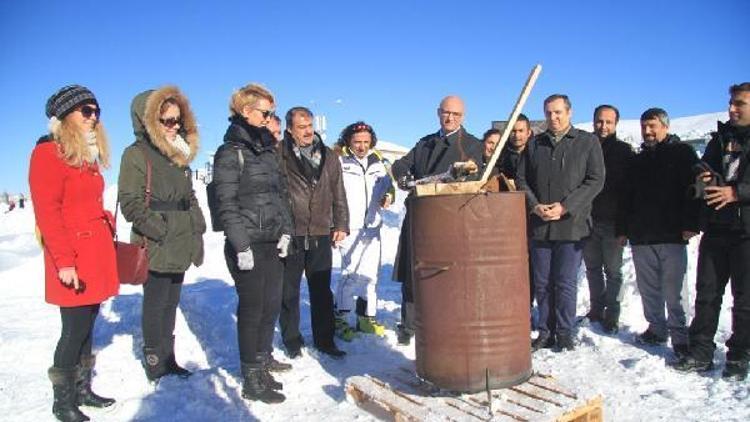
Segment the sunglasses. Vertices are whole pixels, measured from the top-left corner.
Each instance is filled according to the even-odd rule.
[[[92,115],[95,115],[96,119],[99,119],[101,111],[99,108],[94,107],[87,105],[83,106],[79,109],[79,110],[83,117],[88,119],[89,117],[90,119]]]
[[[264,110],[256,108],[255,110],[259,111],[264,119],[268,119],[273,116],[274,116],[275,113],[274,110]]]
[[[170,118],[164,119],[160,118],[159,121],[161,124],[168,128],[172,128],[178,124],[182,127],[182,123],[181,118]]]
[[[355,125],[353,129],[354,133],[359,132],[365,131],[369,132],[372,132],[372,128],[368,125],[363,123]]]

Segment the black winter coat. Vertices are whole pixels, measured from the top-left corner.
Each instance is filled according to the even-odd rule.
[[[626,182],[616,228],[616,235],[626,235],[632,244],[686,244],[682,237],[682,231],[699,232],[699,202],[688,197],[689,186],[694,183],[694,175],[693,167],[698,161],[697,154],[691,146],[683,142],[675,135],[668,135],[667,139],[651,147],[643,145],[641,151],[632,158],[627,170]]]
[[[604,185],[605,169],[601,146],[597,138],[592,134],[572,127],[567,134],[556,144],[548,132],[535,136],[529,143],[519,165],[516,183],[518,189],[525,191],[528,205],[531,216],[529,220],[530,237],[535,240],[562,241],[577,241],[589,235],[591,225],[590,218],[592,202]],[[539,204],[550,204],[559,201],[567,211],[560,220],[546,222],[531,211]]]
[[[716,210],[706,205],[705,201],[702,201],[701,214],[702,229],[708,233],[717,234],[738,233],[745,236],[750,235],[750,173],[747,168],[750,161],[750,127],[738,128],[726,123],[718,122],[718,131],[713,133],[702,158],[715,171],[725,177],[722,164],[724,152],[731,141],[736,141],[741,149],[740,161],[736,180],[725,183],[736,188],[738,202],[729,204],[720,210]]]
[[[524,151],[517,151],[511,146],[510,142],[506,142],[499,156],[497,166],[496,166],[503,175],[510,179],[516,179],[518,168],[523,152]]]
[[[256,252],[268,249],[268,244],[275,244],[283,234],[293,234],[293,224],[287,183],[280,169],[272,134],[267,129],[250,126],[244,119],[237,117],[232,119],[224,138],[224,144],[218,149],[214,158],[214,166],[213,181],[216,185],[219,218],[223,224],[225,236],[236,251],[243,251],[250,247]],[[242,153],[244,165],[241,170],[238,150]]]
[[[317,172],[311,175],[293,150],[294,141],[287,131],[284,138],[277,147],[281,155],[281,167],[288,181],[295,224],[294,235],[299,236],[325,236],[330,235],[332,231],[341,231],[349,233],[349,215],[346,194],[343,181],[341,164],[336,154],[329,148],[324,145],[316,133],[314,142],[319,146],[321,154],[321,162]]]
[[[618,139],[613,135],[604,139],[601,144],[606,171],[604,187],[594,200],[592,211],[592,217],[594,221],[604,222],[612,224],[615,224],[617,217],[617,210],[621,201],[621,195],[624,190],[626,181],[626,171],[631,159],[635,154],[632,148],[629,144]]]
[[[446,172],[454,163],[471,159],[480,166],[483,161],[483,143],[476,138],[462,127],[447,138],[442,136],[439,132],[428,135],[420,139],[417,143],[406,155],[394,162],[392,172],[397,181],[409,174],[418,179]]]

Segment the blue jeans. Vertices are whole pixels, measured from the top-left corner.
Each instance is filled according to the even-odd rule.
[[[539,312],[539,335],[550,335],[567,336],[572,335],[576,312],[577,290],[577,276],[582,259],[583,241],[541,241],[533,240],[531,244],[531,259],[533,270],[535,294]]]

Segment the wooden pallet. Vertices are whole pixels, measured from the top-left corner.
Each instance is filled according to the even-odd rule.
[[[371,376],[354,376],[347,379],[346,386],[347,395],[359,406],[379,418],[387,420],[404,421],[547,421],[570,422],[603,422],[602,397],[598,395],[589,398],[585,398],[563,387],[552,377],[536,374],[524,383],[513,387],[491,390],[491,401],[486,392],[459,395],[441,391],[418,379],[411,373],[388,374],[389,383]]]

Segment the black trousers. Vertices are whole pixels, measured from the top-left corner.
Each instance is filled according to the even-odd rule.
[[[253,247],[254,257],[254,266],[252,270],[242,271],[237,266],[237,253],[227,241],[225,247],[225,258],[230,272],[235,283],[235,288],[238,295],[237,318],[237,327],[240,356],[240,361],[247,364],[256,363],[258,354],[265,352],[271,353],[275,326],[280,312],[283,281],[283,264],[274,244]]]
[[[284,344],[286,348],[292,350],[300,348],[304,343],[299,327],[300,317],[300,284],[303,271],[307,279],[310,298],[310,306],[313,338],[315,347],[329,347],[333,345],[334,327],[334,316],[333,295],[330,288],[332,257],[330,236],[316,236],[312,237],[294,236],[294,253],[287,256],[285,264],[281,314],[279,320]]]
[[[689,337],[691,352],[694,358],[704,361],[712,360],[715,348],[714,337],[717,329],[723,294],[727,283],[731,280],[731,290],[733,298],[732,317],[732,334],[726,344],[728,349],[727,360],[746,361],[750,359],[750,238],[736,234],[714,235],[706,233],[701,240],[698,259],[695,308],[695,316],[689,328]]]
[[[184,273],[164,273],[149,271],[149,275],[144,287],[142,313],[142,328],[144,343],[144,347],[153,348],[160,348],[166,339],[171,339],[174,330],[177,307],[179,303],[181,290],[184,277]]]
[[[75,307],[60,307],[61,318],[62,324],[61,335],[56,348],[54,356],[54,367],[67,369],[75,367],[80,361],[80,357],[86,355],[90,355],[92,350],[92,341],[94,324],[100,308],[100,304],[94,304]]]

